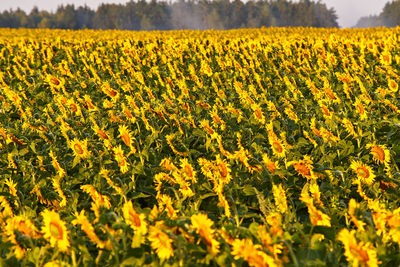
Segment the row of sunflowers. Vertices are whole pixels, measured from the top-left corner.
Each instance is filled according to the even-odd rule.
[[[400,29],[377,29],[353,30],[298,28],[266,28],[225,31],[181,31],[159,32],[30,30],[0,29],[0,265],[11,266],[151,266],[343,266],[400,265],[400,200],[399,196],[400,108],[398,89],[400,78]]]

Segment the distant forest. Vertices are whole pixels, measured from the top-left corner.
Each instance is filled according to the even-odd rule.
[[[328,9],[326,5],[319,1],[303,0],[296,2],[285,0],[252,0],[248,1],[234,0],[181,0],[168,2],[151,0],[151,1],[140,0],[127,2],[126,4],[102,4],[95,11],[86,6],[76,7],[72,5],[59,6],[57,10],[53,13],[35,8],[28,14],[21,9],[4,11],[0,15],[0,27],[15,28],[47,28],[70,29],[110,29],[133,30],[162,30],[185,29],[224,29],[281,26],[338,27],[337,16],[334,9]]]
[[[393,27],[400,26],[400,0],[394,0],[396,1],[387,2],[382,11],[379,15],[373,15],[365,17],[360,18],[355,27],[381,27],[379,26]]]

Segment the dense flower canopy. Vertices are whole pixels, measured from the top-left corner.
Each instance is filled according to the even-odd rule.
[[[398,94],[400,71],[399,29],[348,30],[300,28],[264,28],[227,31],[126,32],[122,31],[0,30],[0,261],[8,266],[54,265],[193,266],[215,265],[226,266],[316,266],[325,264],[335,266],[350,264],[354,266],[399,265],[400,223],[400,201],[398,187],[400,183],[400,104]]]

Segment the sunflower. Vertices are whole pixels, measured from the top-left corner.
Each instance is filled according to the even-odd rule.
[[[275,104],[273,104],[275,103],[271,101],[267,101],[268,108],[268,112],[269,110],[274,116],[279,118],[280,116],[281,118],[281,115],[278,110]]]
[[[253,250],[254,248],[252,240],[248,239],[235,239],[232,243],[232,250],[231,254],[233,255],[236,260],[242,258],[246,259],[249,256],[255,253],[254,252]]]
[[[389,79],[388,84],[388,88],[391,90],[389,91],[396,92],[398,91],[398,87],[399,87],[397,82],[395,80],[391,79]]]
[[[232,254],[236,260],[242,258],[247,262],[249,266],[269,266],[273,267],[279,265],[275,262],[274,258],[262,251],[262,247],[259,245],[254,245],[252,239],[235,239],[232,243]]]
[[[134,209],[131,201],[127,202],[125,202],[122,209],[125,220],[128,225],[134,230],[135,234],[133,238],[132,239],[132,247],[138,247],[145,242],[145,235],[147,232],[147,223],[145,219],[145,215],[143,214],[138,214]]]
[[[44,226],[43,224],[42,230],[45,239],[50,242],[53,247],[57,247],[60,251],[67,252],[70,245],[68,238],[68,232],[66,227],[66,223],[60,219],[60,215],[56,212],[47,210],[42,211],[43,220]]]
[[[260,124],[264,124],[265,122],[265,117],[261,108],[258,104],[255,103],[251,105],[251,107],[254,113],[253,113],[255,118]]]
[[[345,252],[344,254],[349,262],[352,262],[352,266],[378,266],[377,254],[376,250],[371,243],[357,242],[355,235],[356,231],[352,229],[351,233],[348,229],[342,229],[339,233],[337,239],[344,244]]]
[[[96,133],[100,139],[101,138],[103,140],[108,140],[110,139],[109,135],[105,130],[95,126],[94,128]]]
[[[308,188],[312,198],[314,202],[315,203],[320,206],[323,207],[324,207],[324,205],[320,198],[321,194],[319,187],[317,183],[314,182],[310,184]]]
[[[125,220],[134,231],[137,231],[143,234],[147,234],[147,224],[145,220],[145,215],[143,214],[138,214],[133,207],[133,205],[131,201],[129,201],[124,204],[122,209]]]
[[[92,224],[91,224],[89,220],[85,215],[85,211],[81,209],[81,213],[75,212],[75,218],[71,223],[74,225],[80,224],[81,228],[86,234],[93,243],[95,243],[98,248],[102,248],[111,249],[111,243],[109,242],[105,242],[99,239]]]
[[[359,209],[360,205],[360,204],[357,203],[355,199],[351,198],[348,205],[348,213],[352,222],[353,222],[360,231],[365,231],[365,227],[364,229],[365,224],[364,222],[358,219],[357,218],[355,214],[356,213],[356,209]]]
[[[318,145],[318,144],[310,135],[307,131],[303,130],[303,134],[305,138],[307,138],[313,145],[315,149]]]
[[[383,51],[380,56],[380,62],[382,65],[387,66],[391,65],[392,61],[392,56],[390,52],[388,51]]]
[[[213,221],[209,219],[207,215],[199,213],[200,214],[192,215],[191,218],[192,226],[196,231],[203,239],[206,244],[209,251],[214,255],[215,255],[219,252],[219,243],[214,237],[214,229],[212,229],[212,227],[214,223]]]
[[[130,120],[129,121],[132,123],[135,123],[136,121],[136,119],[128,107],[125,106],[125,104],[122,104],[122,111],[126,118]]]
[[[371,41],[369,41],[366,45],[366,46],[369,51],[370,52],[374,54],[374,55],[378,53],[379,53],[379,51],[377,45],[375,45],[375,43]]]
[[[332,118],[333,113],[330,112],[328,107],[324,104],[323,103],[319,103],[321,110],[325,118]]]
[[[80,106],[73,100],[75,99],[69,99],[67,103],[67,107],[68,107],[70,111],[72,111],[74,115],[81,116],[82,116],[82,112]]]
[[[103,102],[103,108],[108,109],[109,109],[113,108],[114,104],[113,102],[108,100],[109,99],[105,99]]]
[[[273,153],[276,157],[281,158],[285,157],[286,153],[286,151],[285,147],[283,143],[280,139],[276,137],[277,138],[270,138],[269,140]]]
[[[49,154],[52,159],[52,164],[54,168],[55,168],[57,172],[61,179],[62,178],[64,177],[66,173],[64,169],[63,169],[58,161],[56,156],[54,155],[53,150],[52,152],[51,150]]]
[[[311,221],[312,225],[318,226],[322,226],[331,227],[331,218],[318,209],[312,204],[307,204],[307,205],[310,218],[310,223]]]
[[[366,148],[371,150],[371,152],[370,152],[373,157],[373,160],[378,164],[383,164],[387,167],[390,161],[390,152],[385,145],[368,144],[366,147]]]
[[[160,165],[161,166],[165,169],[169,171],[176,170],[177,167],[176,167],[172,161],[167,158],[165,158],[161,160]]]
[[[216,137],[217,143],[218,141],[218,146],[220,153],[226,157],[226,158],[230,159],[234,159],[235,157],[235,155],[231,153],[227,150],[224,148],[223,139],[222,141],[222,136],[217,135],[219,136]]]
[[[310,157],[311,156],[305,155],[303,159],[303,160],[294,161],[288,162],[288,166],[293,166],[297,173],[305,178],[310,179],[317,179],[317,177],[314,172],[313,169],[313,162]]]
[[[196,173],[196,172],[193,167],[188,161],[186,158],[182,158],[184,159],[181,159],[181,165],[180,163],[181,170],[180,170],[183,175],[187,181],[188,180],[189,180],[195,183],[197,182]]]
[[[320,199],[320,194],[319,189],[316,183],[315,183],[311,185],[311,186],[307,184],[304,186],[299,199],[306,204],[308,209],[310,221],[312,225],[317,226],[325,226],[330,227],[331,225],[331,220],[329,216],[318,209],[314,204],[314,202],[318,204],[323,208],[323,204]],[[311,191],[311,195],[310,197],[310,193]]]
[[[357,137],[357,133],[355,131],[354,127],[352,123],[349,119],[345,118],[342,121],[343,126],[344,126],[346,131],[348,134],[348,136]]]
[[[88,184],[86,185],[81,185],[80,188],[82,191],[90,195],[90,196],[97,206],[102,206],[108,209],[112,208],[111,207],[111,205],[109,197],[105,195],[100,194],[92,185]]]
[[[357,112],[359,115],[361,120],[363,120],[367,119],[367,113],[363,104],[360,99],[356,98],[356,100],[354,104],[355,107]]]
[[[237,118],[237,122],[240,123],[243,117],[242,115],[242,111],[240,109],[236,109],[232,104],[233,103],[229,103],[225,108],[226,108],[226,111],[233,115],[233,116]]]
[[[87,145],[88,140],[86,139],[82,141],[81,141],[76,138],[74,138],[70,143],[69,145],[70,147],[73,151],[75,158],[80,160],[81,159],[85,159],[89,157],[90,155],[90,151],[88,151],[88,143]]]
[[[359,180],[368,185],[371,185],[374,181],[375,175],[371,167],[365,164],[364,164],[360,161],[353,160],[350,166],[351,169],[356,173],[358,180]]]
[[[281,183],[278,187],[274,183],[272,189],[275,203],[279,211],[279,212],[284,213],[286,212],[288,208],[286,195],[284,190]]]
[[[1,206],[0,213],[0,218],[5,219],[3,218],[9,217],[13,217],[13,211],[9,203],[5,197],[0,195],[0,208]]]
[[[311,118],[310,127],[311,131],[312,129],[313,134],[321,138],[323,137],[323,135],[319,129],[317,127],[316,123],[316,119],[315,117]]]
[[[322,135],[323,140],[326,142],[332,142],[336,143],[336,142],[340,141],[340,138],[336,136],[325,128],[323,127],[321,127],[320,131]]]
[[[21,233],[26,236],[28,236],[32,238],[36,238],[40,236],[39,232],[34,223],[28,218],[21,216],[15,216],[12,218],[13,222],[13,227],[19,231]]]
[[[112,137],[109,132],[108,133],[105,129],[105,127],[101,128],[95,124],[93,127],[94,130],[97,135],[103,142],[105,147],[111,149],[112,149],[112,145],[111,143]]]
[[[326,87],[324,88],[325,94],[328,98],[326,99],[330,102],[340,102],[340,100],[337,96],[335,92],[329,87]]]
[[[297,114],[290,108],[285,108],[285,112],[290,120],[292,120],[296,122],[296,124],[299,120]]]
[[[218,113],[218,109],[215,107],[214,106],[212,111],[210,111],[210,116],[212,117],[213,121],[213,125],[216,127],[220,126],[220,129],[223,130],[226,128],[226,124],[221,118]]]
[[[56,261],[50,261],[43,265],[43,267],[62,267],[62,265],[61,265]]]
[[[261,225],[256,228],[258,228],[257,232],[258,236],[261,240],[263,247],[273,255],[275,259],[278,259],[280,253],[281,254],[284,248],[283,244],[282,244],[275,242],[273,238],[267,229],[266,225]]]
[[[213,172],[214,168],[215,168],[213,163],[212,162],[208,160],[203,158],[199,158],[198,161],[199,166],[200,164],[202,174],[208,178],[214,178],[214,174]]]
[[[127,127],[126,125],[120,125],[118,131],[119,129],[119,136],[126,146],[130,147],[131,149],[132,145],[132,135],[130,131]]]
[[[229,204],[222,192],[223,183],[218,185],[214,185],[214,191],[217,193],[219,202],[217,205],[224,208],[224,212],[226,217],[230,218],[231,217],[231,213]],[[220,188],[222,189],[219,189]]]
[[[106,179],[107,182],[118,194],[123,195],[124,195],[124,193],[123,189],[114,182],[109,176],[110,170],[105,169],[107,168],[102,167],[99,173],[99,175],[105,179]]]
[[[19,260],[23,259],[26,253],[26,249],[21,246],[18,242],[17,240],[17,236],[15,230],[17,230],[15,224],[15,220],[16,222],[18,216],[14,216],[16,217],[10,218],[5,222],[5,226],[3,227],[4,222],[2,221],[1,220],[2,232],[2,236],[3,236],[7,238],[3,241],[9,242],[13,244],[12,249],[14,256]]]
[[[269,156],[266,154],[264,154],[262,158],[262,161],[265,166],[269,172],[274,173],[275,173],[276,170],[279,169],[279,165],[278,161],[275,162],[271,160]]]
[[[224,160],[220,158],[220,155],[217,155],[215,161],[217,174],[219,174],[221,181],[225,184],[229,183],[231,179],[232,178],[230,174],[231,172],[230,165]]]
[[[67,204],[67,200],[65,195],[61,188],[60,183],[60,179],[62,179],[58,177],[54,177],[52,180],[53,187],[56,193],[60,196],[61,200],[60,204],[59,202],[60,207],[65,207]]]
[[[173,133],[165,136],[167,143],[173,152],[178,155],[185,157],[188,156],[188,152],[182,152],[178,151],[172,142],[175,137],[175,134]]]
[[[26,250],[25,248],[21,247],[17,240],[17,235],[15,231],[17,230],[21,235],[34,239],[40,236],[39,232],[33,222],[29,219],[25,217],[19,215],[12,217],[7,220],[3,229],[6,237],[6,241],[12,242],[13,246],[13,250],[14,254],[17,259],[21,259],[25,256]]]
[[[47,75],[46,80],[48,84],[49,84],[51,88],[61,89],[63,87],[64,83],[65,82],[61,79],[51,75]]]
[[[161,260],[166,260],[173,256],[174,254],[174,250],[172,245],[173,241],[169,236],[169,235],[164,232],[159,228],[161,227],[157,225],[155,226],[150,226],[149,231],[148,239],[151,243],[151,247],[155,250],[158,256]]]
[[[105,82],[101,87],[102,92],[110,97],[114,103],[119,99],[120,95],[118,91],[114,90],[108,82]]]
[[[121,145],[120,145],[117,147],[113,148],[114,156],[116,161],[117,161],[119,168],[120,166],[120,170],[122,173],[126,173],[129,169],[129,165],[130,165],[127,160],[127,159],[124,155],[123,151],[121,147]]]
[[[204,119],[205,120],[201,120],[200,123],[200,127],[204,129],[209,135],[213,136],[215,133],[215,132],[211,127],[209,123],[209,121]]]
[[[8,186],[10,194],[14,196],[14,197],[18,197],[17,194],[17,187],[16,189],[17,183],[13,183],[15,182],[11,179],[11,177],[8,178],[6,178],[4,184]]]
[[[207,103],[200,100],[197,100],[196,103],[196,105],[202,108],[202,109],[206,109],[206,110],[211,108],[211,106]],[[172,104],[172,103],[173,102],[169,103]]]
[[[167,215],[172,219],[176,219],[177,217],[177,211],[174,209],[172,199],[171,197],[165,194],[160,194],[158,198],[159,206],[162,211],[162,207],[167,211]]]

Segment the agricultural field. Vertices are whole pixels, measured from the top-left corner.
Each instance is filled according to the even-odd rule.
[[[0,266],[358,266],[399,265],[400,223],[400,106],[398,89],[400,80],[400,28],[356,30],[298,28],[265,28],[252,30],[208,31],[136,32],[122,31],[0,30]]]

